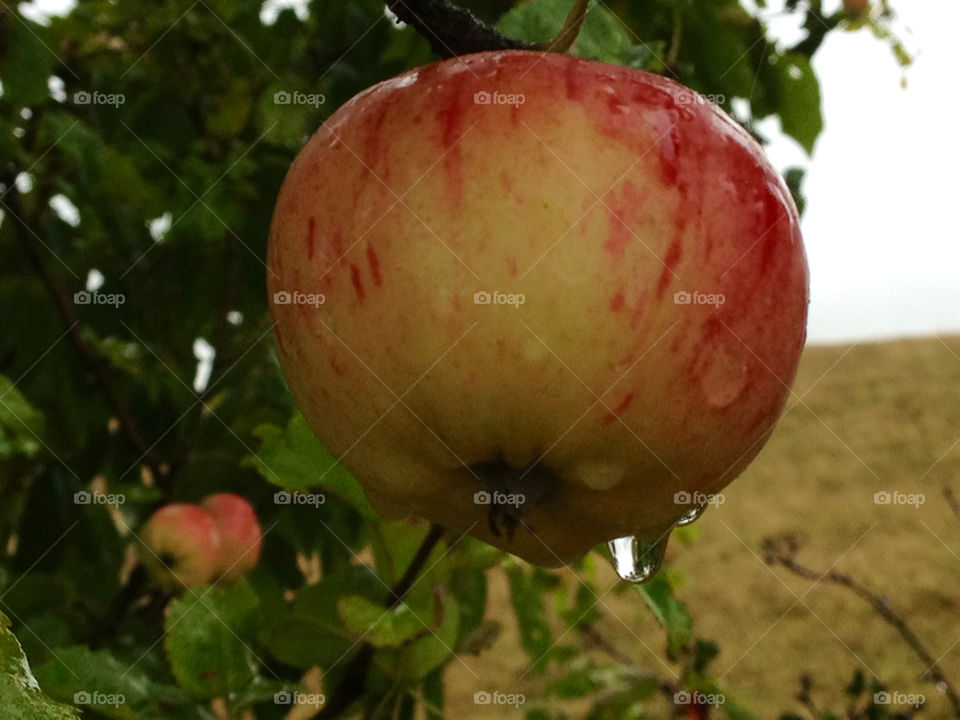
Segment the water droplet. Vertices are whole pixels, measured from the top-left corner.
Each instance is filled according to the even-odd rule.
[[[694,522],[702,515],[706,508],[706,503],[704,503],[693,507],[681,516],[676,522],[676,526],[684,526],[692,524]]]
[[[732,345],[739,340],[723,337],[714,347],[709,363],[701,377],[701,385],[709,403],[718,408],[723,408],[728,406],[741,395],[746,384],[747,376],[747,364],[739,348]]]
[[[655,542],[646,541],[632,536],[626,536],[609,541],[608,545],[615,571],[624,580],[634,583],[643,583],[652,579],[659,569],[665,554],[669,536],[669,532]]]

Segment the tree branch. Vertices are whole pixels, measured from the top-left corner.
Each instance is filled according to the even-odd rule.
[[[97,386],[106,403],[119,422],[120,430],[135,450],[150,466],[155,475],[161,474],[162,463],[146,439],[127,404],[114,385],[108,369],[108,362],[87,339],[83,334],[80,319],[76,313],[69,294],[58,281],[46,262],[34,236],[36,231],[26,217],[18,193],[14,192],[8,204],[12,216],[25,227],[26,231],[17,233],[30,262],[50,295],[66,328],[68,341],[90,370]],[[5,187],[12,187],[13,179],[5,181]]]
[[[435,54],[442,58],[446,58],[484,51],[513,49],[536,50],[537,46],[505,36],[493,28],[484,24],[465,9],[452,6],[443,0],[386,0],[386,6],[399,20],[412,27],[429,42]]]
[[[326,720],[337,717],[366,693],[366,678],[376,649],[368,643],[364,643],[347,666],[336,689],[332,693],[329,702],[319,711],[312,716],[309,720]],[[433,550],[445,534],[445,529],[437,524],[431,524],[429,531],[422,542],[410,564],[401,578],[391,589],[385,609],[389,610],[400,604],[413,585]]]
[[[767,538],[763,541],[762,548],[765,562],[769,565],[781,565],[795,574],[808,579],[827,582],[845,587],[872,606],[879,615],[896,630],[927,667],[923,675],[929,675],[936,683],[942,687],[950,699],[956,717],[960,719],[960,694],[946,675],[932,654],[925,646],[903,617],[893,610],[887,599],[875,593],[848,575],[832,570],[825,573],[819,572],[799,564],[795,559],[795,555],[799,548],[794,538],[786,536],[778,538]]]

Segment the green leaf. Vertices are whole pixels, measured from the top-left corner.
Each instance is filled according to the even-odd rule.
[[[258,598],[246,583],[242,581],[228,589],[210,588],[197,588],[172,602],[165,623],[165,648],[173,673],[181,687],[192,696],[199,699],[209,699],[241,691],[252,682],[256,673],[256,663],[251,644],[258,622]]]
[[[514,564],[507,568],[511,599],[520,631],[522,646],[533,662],[532,670],[541,673],[546,669],[553,643],[550,628],[546,618],[543,596],[546,590],[553,585],[549,575],[538,568],[531,568],[529,572],[525,572],[523,567],[518,564]]]
[[[105,651],[92,651],[85,647],[56,649],[53,658],[37,670],[37,678],[54,698],[89,708],[102,716],[119,720],[137,720],[146,715],[159,714],[161,704],[166,706],[185,701],[184,695],[175,688],[159,685],[150,680],[145,671],[139,671]]]
[[[376,517],[356,479],[330,455],[313,433],[303,416],[297,412],[291,419],[285,429],[270,425],[260,425],[253,433],[263,441],[259,453],[248,458],[245,462],[254,466],[266,480],[290,492],[303,492],[319,484],[348,503],[365,517]]]
[[[823,128],[820,87],[819,82],[807,57],[794,53],[790,53],[777,58],[776,67],[780,100],[779,114],[783,131],[795,139],[805,149],[808,154],[812,154],[815,143]]]
[[[74,720],[79,717],[77,711],[65,705],[60,704],[51,699],[41,691],[38,682],[32,673],[26,658],[16,638],[9,629],[11,621],[0,611],[0,717],[11,720]]]
[[[3,54],[4,100],[14,106],[34,106],[50,100],[48,80],[57,62],[57,58],[41,37],[46,34],[46,30],[21,16],[10,6],[5,13],[8,17],[4,21],[11,26],[4,39],[10,43]]]
[[[680,650],[689,643],[692,633],[692,619],[684,604],[675,598],[673,590],[661,572],[648,583],[634,586],[637,592],[641,595],[656,618],[667,632],[668,642],[668,650],[671,656],[677,656]]]
[[[382,605],[358,596],[348,596],[338,600],[338,614],[347,628],[359,634],[365,641],[377,647],[386,647],[397,646],[428,630],[429,625],[425,625],[423,618],[407,603],[402,603],[387,611]]]
[[[443,622],[439,629],[435,628],[419,639],[395,651],[386,651],[390,653],[397,653],[392,674],[398,679],[404,681],[421,681],[455,656],[455,646],[459,630],[460,615],[458,605],[452,597],[446,595],[442,603]]]
[[[44,433],[44,418],[41,412],[32,406],[7,377],[0,375],[0,460],[5,460],[17,455],[33,457],[43,448],[39,439]]]

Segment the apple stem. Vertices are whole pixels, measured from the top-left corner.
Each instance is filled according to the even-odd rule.
[[[562,28],[554,39],[538,44],[536,48],[549,52],[564,53],[568,51],[578,36],[587,12],[589,0],[577,0],[568,15]]]
[[[338,685],[323,708],[312,716],[309,720],[321,720],[337,717],[365,694],[366,688],[366,678],[373,659],[375,649],[370,643],[364,643],[345,668]],[[427,560],[446,532],[445,528],[436,524],[431,524],[430,528],[409,565],[401,578],[391,589],[386,606],[388,610],[399,605],[415,583]]]

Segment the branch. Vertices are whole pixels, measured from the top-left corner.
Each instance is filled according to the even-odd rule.
[[[960,502],[950,487],[944,487],[943,491],[947,501],[951,509],[959,520],[960,518]]]
[[[435,54],[442,58],[446,58],[484,51],[513,49],[536,50],[537,46],[505,36],[493,28],[484,24],[465,9],[452,6],[443,0],[386,0],[386,6],[402,22],[412,27],[429,42]]]
[[[923,675],[930,675],[935,682],[942,687],[950,699],[956,717],[960,719],[960,695],[931,653],[925,646],[903,617],[892,609],[887,599],[875,593],[848,575],[831,570],[826,573],[815,571],[800,564],[793,558],[799,548],[795,540],[790,536],[778,538],[767,538],[763,541],[762,548],[765,562],[769,565],[781,565],[795,574],[805,578],[817,581],[824,581],[845,587],[865,601],[889,624],[895,629],[928,668]]]
[[[10,214],[26,227],[26,232],[17,233],[29,259],[51,297],[67,329],[67,339],[92,373],[96,384],[106,403],[117,419],[122,433],[140,456],[147,461],[156,476],[161,473],[162,463],[149,444],[125,401],[114,385],[108,369],[108,362],[87,339],[83,334],[80,322],[69,294],[58,281],[47,264],[35,238],[35,230],[23,216],[24,212],[17,193],[12,193],[13,198],[9,204],[13,206]],[[4,186],[11,187],[13,181],[9,180]]]
[[[332,693],[330,700],[323,708],[312,716],[309,720],[326,720],[337,717],[366,693],[366,679],[376,648],[365,642],[347,666],[336,689]],[[403,576],[391,589],[385,609],[389,610],[399,605],[412,587],[430,555],[445,533],[445,528],[433,523]]]

